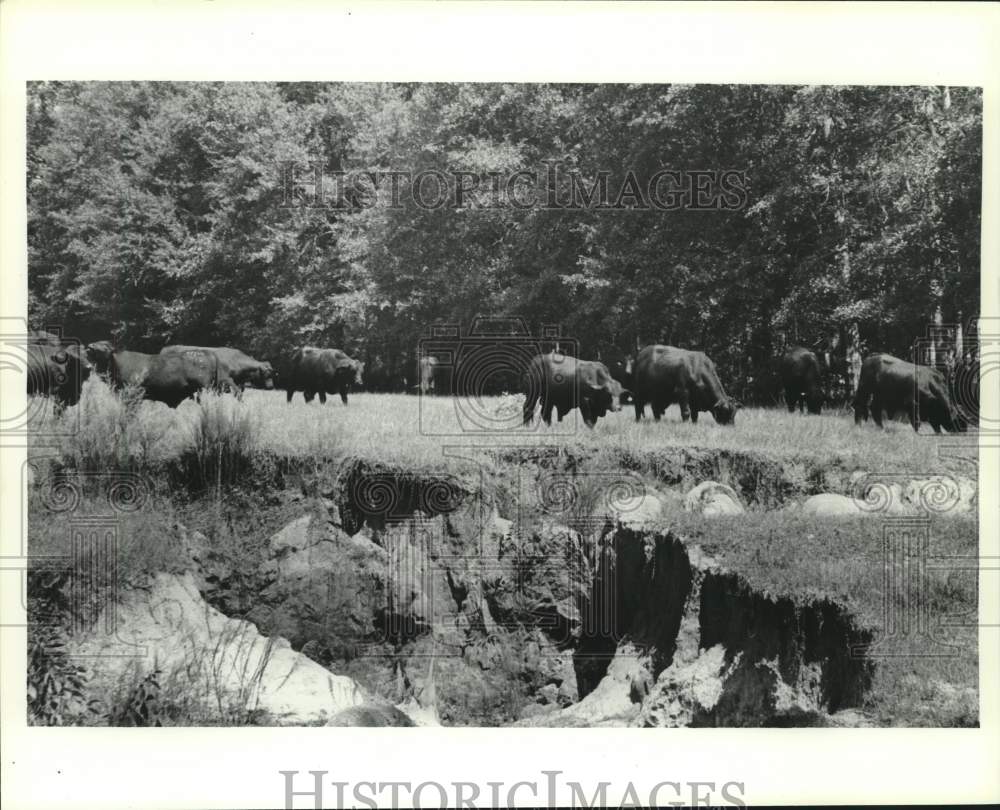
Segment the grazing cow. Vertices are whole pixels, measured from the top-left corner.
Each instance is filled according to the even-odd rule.
[[[287,379],[283,381],[286,391],[287,402],[291,402],[296,391],[302,391],[306,402],[311,402],[318,392],[321,402],[325,404],[327,394],[339,394],[344,405],[348,405],[348,393],[352,385],[363,385],[364,363],[353,359],[339,349],[328,349],[306,346],[295,351],[289,362]]]
[[[883,412],[891,418],[899,414],[907,415],[915,431],[919,431],[920,422],[929,422],[936,433],[940,433],[942,428],[950,432],[964,431],[966,426],[959,416],[950,398],[947,381],[941,372],[931,367],[915,365],[887,354],[878,353],[865,358],[860,372],[858,388],[854,399],[855,423],[866,422],[870,413],[878,427],[883,427]]]
[[[623,391],[622,405],[629,404],[631,400],[631,390],[633,386],[633,371],[634,357],[622,351],[612,344],[600,344],[597,351],[597,357],[600,362],[604,363],[613,378],[619,382]]]
[[[635,364],[633,392],[636,420],[641,420],[647,402],[651,405],[655,421],[659,421],[665,410],[675,402],[679,404],[683,421],[697,422],[699,411],[710,411],[717,423],[727,425],[734,424],[735,415],[741,404],[727,395],[720,381],[713,361],[701,352],[660,345],[650,345],[640,351]]]
[[[176,354],[191,351],[209,352],[217,358],[221,374],[230,379],[241,389],[248,385],[255,388],[274,389],[274,370],[268,361],[259,361],[239,350],[228,347],[202,347],[179,345],[171,345],[161,349],[161,354]]]
[[[585,424],[592,429],[598,418],[603,416],[609,411],[621,411],[620,397],[623,391],[620,384],[612,378],[606,366],[598,361],[578,360],[568,355],[551,352],[533,357],[522,377],[522,389],[525,394],[523,418],[525,426],[531,423],[537,402],[541,399],[541,417],[547,425],[551,425],[551,411],[556,408],[559,422],[573,408],[579,407]]]
[[[429,355],[420,355],[418,362],[418,371],[419,387],[420,393],[424,395],[436,392],[436,372],[438,364],[437,357]]]
[[[184,399],[195,396],[205,389],[218,390],[235,390],[235,384],[220,367],[217,357],[211,352],[195,349],[174,353],[153,355],[128,351],[116,351],[108,341],[100,341],[87,345],[87,356],[99,373],[107,375],[112,385],[118,389],[128,384],[142,386],[145,399],[162,402],[175,409]]]
[[[801,412],[807,407],[810,414],[820,415],[824,397],[821,368],[818,358],[812,351],[800,346],[792,346],[786,350],[781,359],[780,366],[781,383],[784,390],[788,411],[793,414],[797,407]]]
[[[63,405],[73,405],[79,402],[83,383],[91,371],[91,365],[80,351],[77,345],[62,346],[57,337],[55,345],[47,340],[41,343],[29,343],[26,348],[27,352],[27,394],[41,394],[50,396]]]

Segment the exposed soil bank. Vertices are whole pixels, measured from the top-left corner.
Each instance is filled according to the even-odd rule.
[[[248,620],[267,638],[288,639],[292,648],[336,675],[350,678],[372,699],[455,725],[705,726],[860,725],[871,722],[861,711],[872,688],[875,664],[851,651],[872,641],[872,630],[837,596],[759,585],[741,567],[710,558],[696,536],[709,519],[686,503],[685,490],[712,477],[732,486],[731,497],[770,507],[829,485],[834,473],[847,492],[852,471],[827,471],[821,484],[804,469],[755,454],[681,450],[618,458],[623,468],[609,471],[608,450],[594,457],[522,448],[490,451],[480,471],[466,466],[458,473],[396,469],[359,460],[307,467],[285,462],[273,468],[284,489],[263,491],[259,509],[281,531],[237,536],[232,546],[221,548],[216,537],[181,528],[182,565],[206,602],[229,618]],[[782,549],[796,549],[802,537],[778,536]],[[778,535],[789,532],[783,514],[774,513]],[[788,571],[800,570],[794,553]]]
[[[757,591],[736,572],[724,569],[675,532],[621,523],[613,513],[593,518],[588,535],[549,520],[543,510],[511,521],[496,509],[498,501],[449,476],[391,471],[358,463],[342,470],[337,480],[307,484],[316,511],[271,539],[255,605],[247,615],[264,633],[278,633],[325,666],[356,678],[365,688],[397,703],[432,690],[443,722],[478,724],[601,724],[608,721],[606,698],[613,693],[614,723],[653,725],[772,725],[822,722],[822,716],[860,705],[871,681],[871,662],[851,657],[851,647],[870,641],[870,633],[856,625],[845,607],[828,600],[804,601]],[[715,670],[703,672],[701,692],[713,681],[716,700],[685,698],[675,676],[678,665],[690,665],[711,650],[720,659]],[[685,712],[663,712],[655,707],[677,701],[691,705]],[[208,588],[210,602],[225,597]],[[604,697],[586,702],[595,691]]]
[[[630,685],[644,725],[674,725],[651,708],[658,702],[684,699],[697,705],[679,725],[767,725],[800,724],[802,714],[818,715],[861,706],[874,670],[871,660],[852,656],[852,647],[872,641],[870,632],[858,627],[846,609],[827,600],[798,601],[757,591],[736,573],[725,571],[676,534],[632,530],[619,526],[601,541],[601,563],[597,569],[583,631],[574,659],[582,698],[596,688],[621,650],[642,662]],[[706,651],[721,647],[722,653],[715,670],[701,674],[701,691],[712,680],[712,701],[683,696],[692,689],[674,678],[658,679],[676,663],[689,665]]]

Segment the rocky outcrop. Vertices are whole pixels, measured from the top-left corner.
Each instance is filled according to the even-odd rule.
[[[249,717],[262,715],[268,725],[320,725],[340,712],[365,702],[365,693],[351,678],[335,675],[291,648],[286,639],[261,635],[253,624],[224,616],[204,601],[192,575],[157,574],[146,589],[128,589],[118,604],[109,608],[90,632],[77,640],[75,654],[101,657],[91,687],[97,693],[110,694],[126,690],[149,674],[157,671],[162,687],[187,704],[187,711],[205,718],[204,724],[246,722]]]
[[[699,484],[687,493],[684,500],[685,511],[698,512],[706,517],[710,517],[741,514],[745,511],[736,492],[730,486],[713,481],[706,481]]]
[[[682,497],[630,479],[620,498],[595,500],[603,511],[565,513],[581,531],[542,516],[515,524],[501,517],[495,507],[472,499],[447,512],[400,515],[344,523],[344,509],[334,501],[316,499],[321,508],[290,523],[270,539],[257,576],[264,585],[249,616],[263,631],[289,637],[293,646],[330,669],[353,676],[378,698],[341,716],[336,723],[375,724],[409,721],[415,724],[632,725],[658,726],[864,724],[859,708],[871,680],[871,662],[850,657],[850,649],[871,640],[840,605],[821,600],[796,601],[758,591],[682,537],[665,530],[664,518],[680,508],[711,518],[745,511],[736,490],[715,481],[704,481]],[[864,501],[830,493],[807,499],[800,511],[819,516],[866,515]],[[212,570],[211,551],[199,555],[202,584],[217,589],[224,580]],[[883,490],[892,502],[911,509],[911,495],[905,485],[894,483]],[[411,481],[411,502],[427,497],[427,489]],[[574,482],[573,494],[588,493],[580,482]],[[852,483],[865,484],[863,472]]]

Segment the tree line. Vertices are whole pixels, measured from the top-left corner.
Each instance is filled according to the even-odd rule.
[[[978,88],[567,84],[40,82],[28,86],[27,133],[29,320],[36,329],[59,324],[66,335],[154,352],[167,343],[235,346],[262,358],[277,358],[304,344],[341,348],[366,362],[368,373],[414,377],[415,347],[435,323],[471,325],[478,316],[522,318],[533,331],[554,323],[590,358],[658,341],[709,353],[729,386],[748,399],[763,395],[774,358],[785,343],[837,348],[855,324],[861,351],[885,351],[904,357],[937,316],[946,324],[978,315],[982,94]],[[428,205],[415,194],[370,194],[372,180],[395,174],[456,177],[482,196],[498,177],[504,204]],[[510,178],[539,177],[542,201],[511,205]],[[309,202],[310,176],[331,177],[330,200]],[[665,179],[672,204],[650,205],[651,182]],[[577,193],[594,195],[583,205],[569,204]]]

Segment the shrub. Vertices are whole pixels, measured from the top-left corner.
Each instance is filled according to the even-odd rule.
[[[65,424],[72,427],[62,442],[61,453],[65,465],[82,472],[102,472],[110,470],[158,471],[168,459],[177,456],[190,441],[190,430],[185,423],[184,414],[159,403],[145,402],[143,388],[131,384],[116,392],[97,377],[84,381],[80,403],[67,411],[63,418]]]
[[[191,490],[214,492],[216,499],[220,500],[224,491],[247,481],[257,473],[266,474],[269,465],[263,453],[259,451],[256,440],[259,430],[259,420],[247,405],[231,395],[203,391],[198,404],[193,429],[193,438],[190,448],[181,456],[180,467],[184,481]]]

